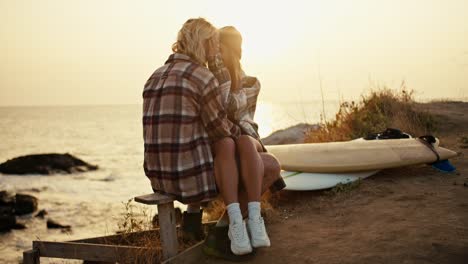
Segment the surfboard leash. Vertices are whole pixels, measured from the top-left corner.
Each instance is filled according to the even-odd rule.
[[[435,148],[433,144],[436,143],[436,139],[434,136],[430,135],[419,136],[418,140],[431,150],[435,155],[436,157],[436,161],[430,164],[436,163],[440,161],[440,157],[439,153],[435,150]]]

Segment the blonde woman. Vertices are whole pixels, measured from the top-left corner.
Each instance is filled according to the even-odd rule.
[[[247,195],[248,218],[247,223],[251,244],[254,248],[261,247],[270,247],[270,241],[266,231],[263,219],[260,213],[260,201],[264,171],[264,165],[260,153],[265,152],[258,133],[258,126],[253,120],[256,107],[257,99],[260,89],[260,84],[257,78],[246,76],[242,70],[240,62],[242,55],[242,38],[240,33],[233,26],[228,26],[220,29],[220,49],[223,60],[231,76],[231,85],[228,92],[222,92],[224,104],[229,118],[232,122],[241,128],[241,135],[235,140],[240,166],[240,174],[244,189]]]

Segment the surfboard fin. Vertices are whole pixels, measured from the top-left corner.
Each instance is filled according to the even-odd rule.
[[[442,172],[446,173],[450,173],[455,171],[457,169],[447,160],[441,160],[436,162],[435,162],[431,164],[433,168],[434,168]]]

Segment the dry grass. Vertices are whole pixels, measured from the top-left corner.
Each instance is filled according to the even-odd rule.
[[[427,112],[419,111],[414,107],[418,104],[413,100],[413,91],[409,90],[403,85],[400,91],[395,91],[384,87],[384,88],[372,91],[367,95],[363,95],[360,102],[345,102],[341,104],[338,112],[335,116],[334,120],[322,123],[318,130],[309,131],[306,137],[306,142],[310,143],[321,142],[344,141],[366,136],[371,133],[381,132],[390,127],[399,129],[414,136],[418,136],[433,133],[436,127],[435,118]]]
[[[137,207],[134,203],[132,198],[127,201],[128,202],[123,203],[124,209],[123,215],[121,219],[117,223],[119,233],[128,233],[142,231],[152,229],[153,225],[151,218],[146,208]]]
[[[122,216],[117,223],[118,229],[118,236],[111,236],[102,241],[103,244],[113,245],[132,246],[142,248],[138,252],[136,256],[128,256],[133,260],[130,262],[145,263],[158,263],[162,261],[162,251],[159,232],[157,222],[157,215],[152,216],[145,207],[136,206],[132,198],[123,204],[124,210]],[[177,233],[179,244],[179,253],[196,244],[199,241],[188,240],[183,238],[182,233],[178,228]],[[179,210],[181,209],[176,208],[176,215]]]
[[[220,197],[218,197],[218,198],[212,201],[208,202],[206,206],[204,208],[204,215],[205,221],[217,221],[222,215],[225,210],[225,208],[224,203]]]

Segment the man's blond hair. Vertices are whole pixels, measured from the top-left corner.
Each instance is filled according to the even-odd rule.
[[[181,53],[189,56],[200,64],[204,65],[207,61],[205,47],[205,42],[210,39],[217,34],[217,29],[213,25],[203,18],[198,18],[194,19],[190,19],[186,21],[178,33],[177,42],[172,45],[172,50],[175,52]]]

